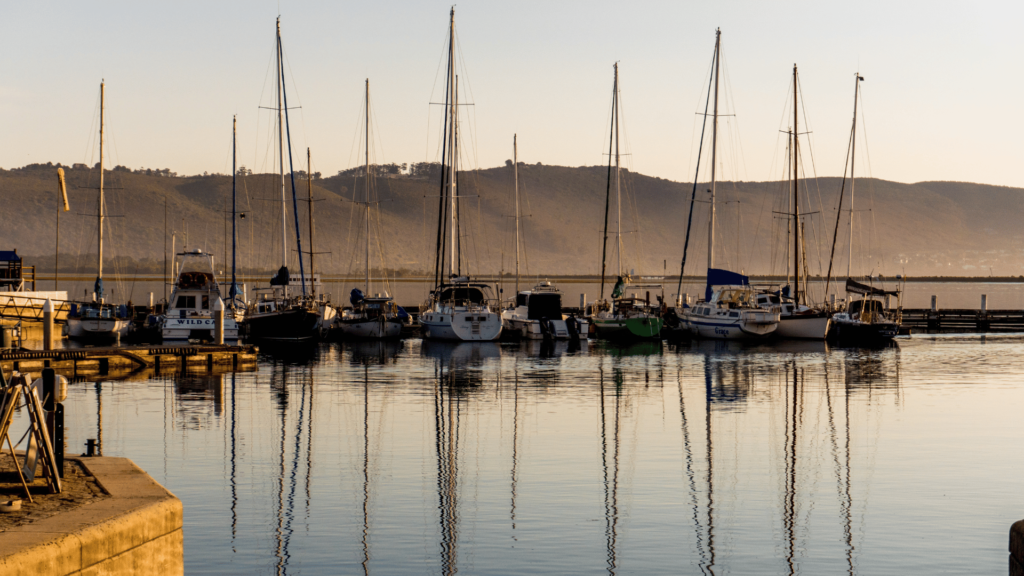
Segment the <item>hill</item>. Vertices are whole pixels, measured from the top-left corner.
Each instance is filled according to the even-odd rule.
[[[855,181],[853,273],[965,276],[1024,275],[1024,235],[1017,224],[1024,207],[1023,189],[954,182],[899,183],[873,179]],[[105,254],[116,272],[159,270],[163,262],[165,209],[176,247],[204,248],[222,259],[231,189],[231,175],[177,176],[165,170],[129,170],[119,166],[105,177],[110,218]],[[523,269],[532,275],[599,274],[608,168],[519,165],[522,199]],[[791,246],[787,240],[788,184],[780,182],[722,182],[717,185],[716,264],[755,273],[784,273]],[[628,172],[622,173],[622,268],[644,274],[677,273],[685,236],[692,185]],[[432,165],[420,164],[409,170],[379,168],[372,181],[381,204],[374,236],[382,239],[388,266],[410,273],[433,271],[439,187]],[[464,265],[471,274],[514,269],[511,164],[462,173],[460,183]],[[15,248],[43,270],[52,268],[57,197],[55,164],[35,165],[0,171],[0,185],[8,217],[0,235],[0,248]],[[313,177],[316,265],[319,272],[360,273],[364,256],[364,206],[351,200],[362,200],[365,180],[354,169],[331,177]],[[239,210],[246,215],[238,220],[239,264],[247,269],[270,271],[281,261],[280,177],[247,173],[238,179]],[[61,272],[91,273],[96,253],[95,222],[97,171],[82,165],[66,167],[72,211],[61,215]],[[808,270],[813,274],[827,270],[841,180],[834,177],[801,183]],[[687,272],[700,274],[707,262],[708,184],[698,184]],[[836,270],[845,274],[849,250],[849,212],[843,212],[836,252]],[[296,175],[304,250],[308,250],[307,181],[304,172]],[[609,271],[616,269],[616,205],[613,182],[609,221]],[[289,261],[295,266],[293,205],[288,181]]]

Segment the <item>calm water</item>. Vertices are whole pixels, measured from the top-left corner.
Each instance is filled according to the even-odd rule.
[[[536,345],[441,345],[414,340],[378,345],[323,344],[314,352],[277,351],[262,357],[259,372],[213,377],[72,383],[66,404],[69,446],[79,451],[87,438],[102,437],[103,454],[130,457],[185,502],[185,565],[188,573],[397,574],[665,574],[1005,574],[1008,527],[1024,515],[1023,337],[914,337],[882,350],[843,350],[808,343],[747,348],[723,343],[649,344],[621,348],[594,342],[580,350]]]

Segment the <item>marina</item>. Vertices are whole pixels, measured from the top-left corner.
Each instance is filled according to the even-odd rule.
[[[642,2],[611,11],[594,6],[399,3],[395,5],[280,4],[272,6],[212,6],[196,15],[176,7],[64,5],[60,18],[31,4],[11,6],[9,89],[0,92],[8,124],[0,149],[5,224],[0,230],[0,572],[15,574],[375,574],[842,575],[1024,574],[1024,418],[1024,237],[1017,115],[977,123],[964,110],[999,110],[1019,91],[1012,61],[1023,43],[1009,14],[990,23],[981,10],[840,9]]]

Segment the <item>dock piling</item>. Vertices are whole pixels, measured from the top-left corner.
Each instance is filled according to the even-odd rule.
[[[224,305],[222,299],[218,297],[213,307],[214,315],[214,329],[215,343],[218,345],[224,345]]]
[[[49,351],[53,349],[54,306],[52,300],[47,299],[43,306],[43,351]]]
[[[926,322],[928,330],[939,330],[941,327],[941,321],[937,306],[937,295],[931,295],[931,309],[927,316]]]
[[[990,325],[987,309],[987,294],[981,294],[981,307],[976,320],[976,327],[978,331],[989,331]]]

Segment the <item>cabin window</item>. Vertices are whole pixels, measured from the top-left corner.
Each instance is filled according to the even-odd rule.
[[[739,313],[735,312],[730,312],[729,315],[730,318],[737,318],[739,317]]]
[[[196,304],[195,296],[179,296],[175,307],[178,308],[190,309],[194,309]]]
[[[516,307],[523,306],[527,306],[528,295],[524,294],[517,294],[516,301]]]
[[[209,295],[204,295],[201,297],[202,309],[204,310],[208,310],[210,306],[209,297]]]
[[[705,316],[709,316],[710,314],[710,309],[708,308],[704,308],[703,311],[703,315]]]
[[[545,318],[556,319],[561,319],[562,315],[561,308],[561,298],[560,294],[554,293],[541,293],[539,294],[532,294],[529,299],[528,314],[528,319],[533,320],[537,320]],[[619,309],[624,311],[623,303],[620,302]]]

